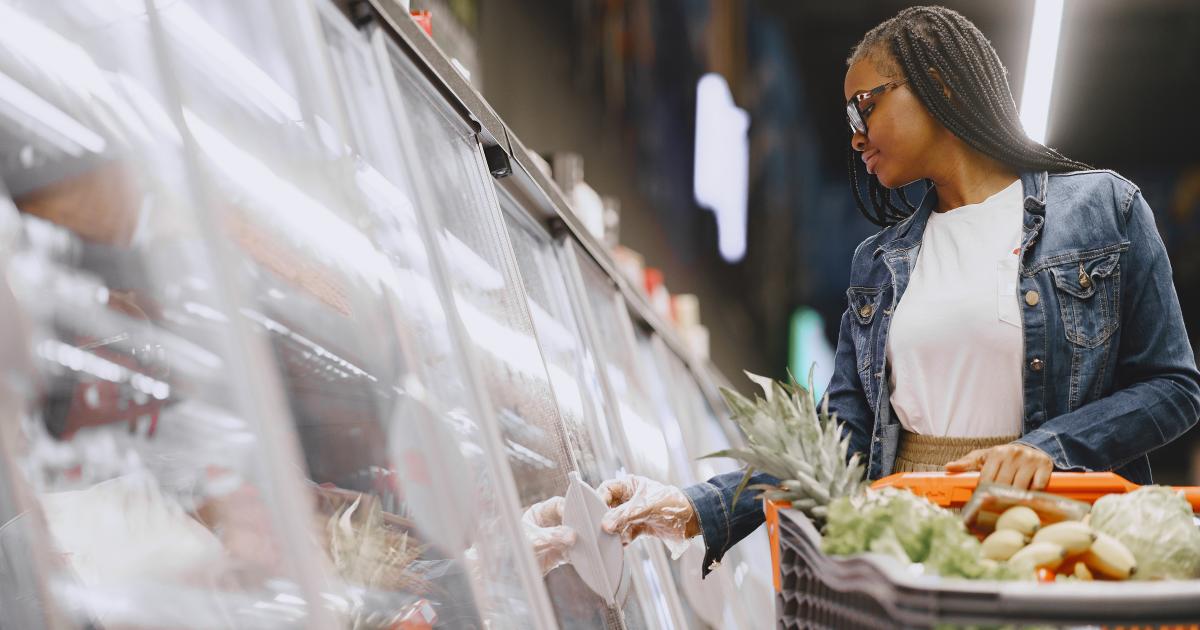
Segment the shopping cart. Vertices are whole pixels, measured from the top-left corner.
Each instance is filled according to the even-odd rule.
[[[835,559],[822,553],[820,532],[805,515],[782,504],[765,505],[775,576],[778,628],[834,628],[838,629],[919,628],[965,625],[1014,625],[1045,624],[1054,626],[1102,624],[1107,627],[1191,627],[1200,621],[1200,581],[1060,582],[1055,583],[976,581],[923,575],[893,558],[873,553]],[[978,474],[907,473],[888,476],[871,487],[903,487],[947,509],[961,508],[970,498],[978,481]],[[1045,491],[1089,503],[1106,494],[1130,491],[1139,487],[1112,473],[1054,473]],[[1182,488],[1194,511],[1200,508],[1200,488]]]

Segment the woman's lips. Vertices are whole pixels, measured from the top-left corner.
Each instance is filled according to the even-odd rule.
[[[863,160],[866,166],[866,169],[869,174],[875,174],[874,166],[878,158],[878,151],[873,151],[863,155]]]

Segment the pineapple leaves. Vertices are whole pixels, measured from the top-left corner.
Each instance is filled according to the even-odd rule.
[[[747,373],[748,378],[762,388],[762,394],[749,398],[728,389],[720,390],[733,419],[745,437],[745,445],[708,454],[705,458],[723,457],[737,460],[747,468],[734,500],[746,489],[760,492],[760,498],[772,501],[784,501],[818,519],[822,519],[830,500],[856,494],[864,487],[864,470],[858,454],[848,456],[849,440],[836,418],[829,410],[829,399],[826,394],[819,403],[813,393],[815,367],[808,372],[807,387],[799,385],[789,372],[787,383]],[[754,472],[763,472],[781,480],[779,487],[747,484]]]

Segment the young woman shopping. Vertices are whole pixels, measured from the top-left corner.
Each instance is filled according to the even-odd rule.
[[[849,157],[851,183],[860,210],[884,229],[858,246],[851,261],[847,309],[842,317],[828,406],[846,426],[852,450],[867,460],[871,480],[899,471],[979,471],[982,479],[1038,490],[1053,471],[1115,471],[1138,484],[1152,481],[1147,454],[1185,433],[1200,417],[1200,380],[1172,280],[1171,266],[1151,211],[1136,185],[1110,171],[1094,170],[1026,137],[1001,63],[989,40],[962,15],[941,7],[910,8],[869,31],[850,56],[843,89],[851,135]],[[606,482],[600,489],[612,505],[604,526],[629,540],[643,533],[678,540],[702,534],[708,553],[705,569],[764,521],[761,503],[748,491],[732,502],[742,473],[730,473],[682,490],[639,476]],[[898,190],[913,181],[926,183],[924,198],[915,207]],[[862,199],[858,159],[865,165],[867,199]]]

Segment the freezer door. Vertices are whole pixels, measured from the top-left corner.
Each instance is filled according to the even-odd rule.
[[[718,416],[703,393],[697,376],[679,356],[670,351],[660,339],[654,339],[659,358],[681,405],[681,431],[690,451],[697,457],[743,444],[731,441],[727,429],[734,426],[728,418]],[[760,528],[726,553],[720,571],[731,581],[738,596],[736,601],[745,602],[734,611],[739,622],[753,628],[768,627],[774,623],[774,597],[769,543],[765,528]],[[738,470],[737,462],[727,459],[694,459],[696,478],[701,481],[721,473]]]
[[[91,2],[0,3],[0,165],[4,295],[13,325],[3,327],[4,414],[0,421],[6,476],[3,538],[32,521],[30,551],[45,550],[50,559],[22,583],[37,584],[48,600],[46,611],[68,625],[134,628],[215,628],[339,627],[343,614],[315,604],[328,577],[315,537],[312,502],[291,472],[298,464],[296,442],[280,382],[273,376],[270,342],[246,311],[255,301],[221,237],[223,211],[190,151],[189,108],[168,54],[166,17],[155,4],[98,0]]]
[[[419,621],[439,627],[553,628],[537,608],[545,598],[518,522],[519,515],[506,470],[497,466],[494,420],[484,416],[462,358],[462,346],[450,323],[456,317],[444,283],[443,260],[396,163],[382,160],[358,125],[375,124],[372,134],[399,140],[380,87],[383,75],[366,40],[332,12],[302,3],[259,3],[247,8],[256,21],[252,33],[236,17],[238,2],[203,2],[164,6],[162,18],[185,105],[183,119],[196,148],[196,161],[218,212],[221,244],[252,299],[240,311],[270,342],[271,360],[267,368],[281,382],[303,455],[302,477],[309,495],[313,536],[334,579],[322,595],[358,625],[382,628]],[[356,62],[357,75],[335,75],[335,57]],[[229,68],[235,80],[223,81],[214,60]]]
[[[669,482],[671,466],[667,440],[646,389],[644,366],[638,356],[633,325],[627,305],[611,279],[574,240],[568,239],[559,245],[559,255],[569,274],[570,291],[586,338],[594,348],[603,391],[610,413],[608,419],[617,450],[627,472]],[[645,569],[645,606],[656,623],[669,627],[687,626],[689,617],[680,599],[666,550],[658,539],[640,538],[630,546],[630,553],[638,555],[638,561]]]
[[[554,391],[567,428],[568,443],[581,474],[592,486],[625,472],[612,433],[620,425],[604,398],[596,352],[591,343],[581,332],[578,316],[568,288],[568,274],[556,252],[556,246],[547,232],[532,222],[530,216],[508,194],[500,194],[501,203],[526,291],[535,328],[546,358]],[[649,590],[664,582],[655,575],[642,574],[632,578],[630,593],[621,606],[625,628],[663,627]],[[646,553],[640,542],[626,557],[631,571],[656,571],[660,569],[644,563]],[[687,627],[700,627],[689,623]]]

